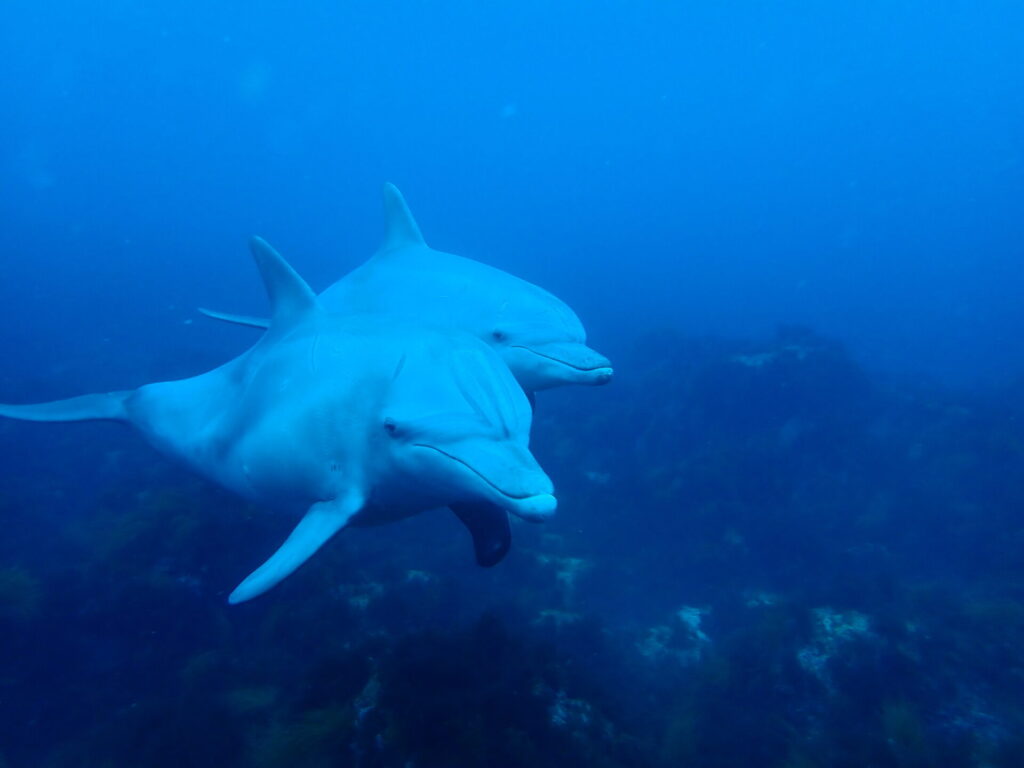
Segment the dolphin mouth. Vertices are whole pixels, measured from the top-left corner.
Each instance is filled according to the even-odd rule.
[[[460,464],[468,469],[485,482],[489,486],[503,496],[512,500],[521,501],[533,498],[541,494],[517,494],[511,493],[503,489],[492,481],[485,475],[468,463],[458,457],[432,445],[431,444],[413,444],[414,447],[420,447],[430,449]]]
[[[611,373],[611,364],[607,361],[595,365],[587,366],[577,365],[566,360],[543,353],[529,347],[520,345],[510,345],[510,347],[524,350],[557,363],[574,369],[583,372],[594,372],[606,370]]]

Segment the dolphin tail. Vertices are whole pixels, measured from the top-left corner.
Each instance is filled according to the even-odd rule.
[[[205,316],[217,320],[238,325],[262,329],[267,329],[270,324],[269,320],[252,316],[230,314],[204,308],[199,308],[198,311]]]
[[[126,404],[133,391],[117,391],[108,393],[85,395],[46,403],[18,405],[0,404],[0,416],[15,419],[42,422],[61,422],[95,420],[105,420],[128,421],[129,417]]]

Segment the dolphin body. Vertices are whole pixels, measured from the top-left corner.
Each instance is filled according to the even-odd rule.
[[[319,298],[324,307],[340,315],[355,314],[386,315],[470,333],[496,349],[531,400],[532,392],[566,384],[605,384],[613,377],[610,361],[586,345],[586,333],[577,315],[563,302],[545,290],[508,273],[467,258],[429,248],[400,191],[392,184],[384,185],[384,199],[387,224],[385,242],[370,259],[323,291]],[[255,327],[267,327],[266,320],[201,309],[209,317]]]
[[[262,240],[253,239],[251,248],[272,301],[272,317],[266,334],[247,352],[218,368],[192,378],[146,385],[136,390],[84,396],[36,405],[0,405],[0,416],[36,421],[115,420],[130,422],[156,447],[248,499],[303,516],[282,546],[230,594],[229,603],[239,603],[265,592],[293,572],[338,531],[348,526],[381,524],[436,507],[451,506],[471,531],[479,561],[500,560],[509,545],[508,511],[530,520],[545,519],[556,507],[552,484],[527,448],[532,413],[526,397],[494,349],[469,335],[421,328],[403,321],[351,314],[332,316],[293,269]]]

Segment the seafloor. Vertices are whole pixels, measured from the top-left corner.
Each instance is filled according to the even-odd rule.
[[[284,537],[290,524],[193,478],[114,425],[0,425],[9,471],[0,475],[0,765],[51,768],[199,766],[418,768],[545,766],[885,767],[1024,766],[1024,383],[982,394],[869,376],[836,343],[795,328],[763,343],[650,335],[615,360],[619,379],[607,388],[541,394],[532,444],[560,490],[560,514],[547,526],[516,525],[510,558],[490,571],[475,567],[468,537],[451,515],[436,513],[383,529],[347,531],[279,589],[250,604],[229,608],[224,595]]]

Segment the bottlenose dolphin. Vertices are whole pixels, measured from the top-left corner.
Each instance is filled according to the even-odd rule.
[[[282,546],[229,595],[234,604],[258,596],[289,575],[343,527],[384,523],[449,504],[470,530],[479,562],[499,561],[509,546],[507,510],[531,521],[546,518],[556,507],[552,484],[527,448],[532,413],[524,394],[494,349],[468,334],[421,328],[399,319],[327,313],[305,282],[264,241],[253,239],[252,250],[273,306],[268,331],[251,349],[221,367],[192,378],[146,385],[136,390],[90,395],[35,405],[0,405],[0,416],[37,421],[114,420],[130,422],[155,446],[246,498],[303,516]]]
[[[384,185],[384,199],[387,224],[385,240],[374,256],[322,292],[319,298],[324,307],[338,314],[387,314],[441,327],[460,329],[478,337],[496,349],[527,393],[566,384],[604,384],[611,380],[612,370],[609,360],[586,345],[586,333],[577,315],[563,302],[545,290],[508,273],[467,258],[429,248],[401,193],[393,184]],[[267,321],[257,318],[203,310],[210,317],[255,327],[266,327]]]

